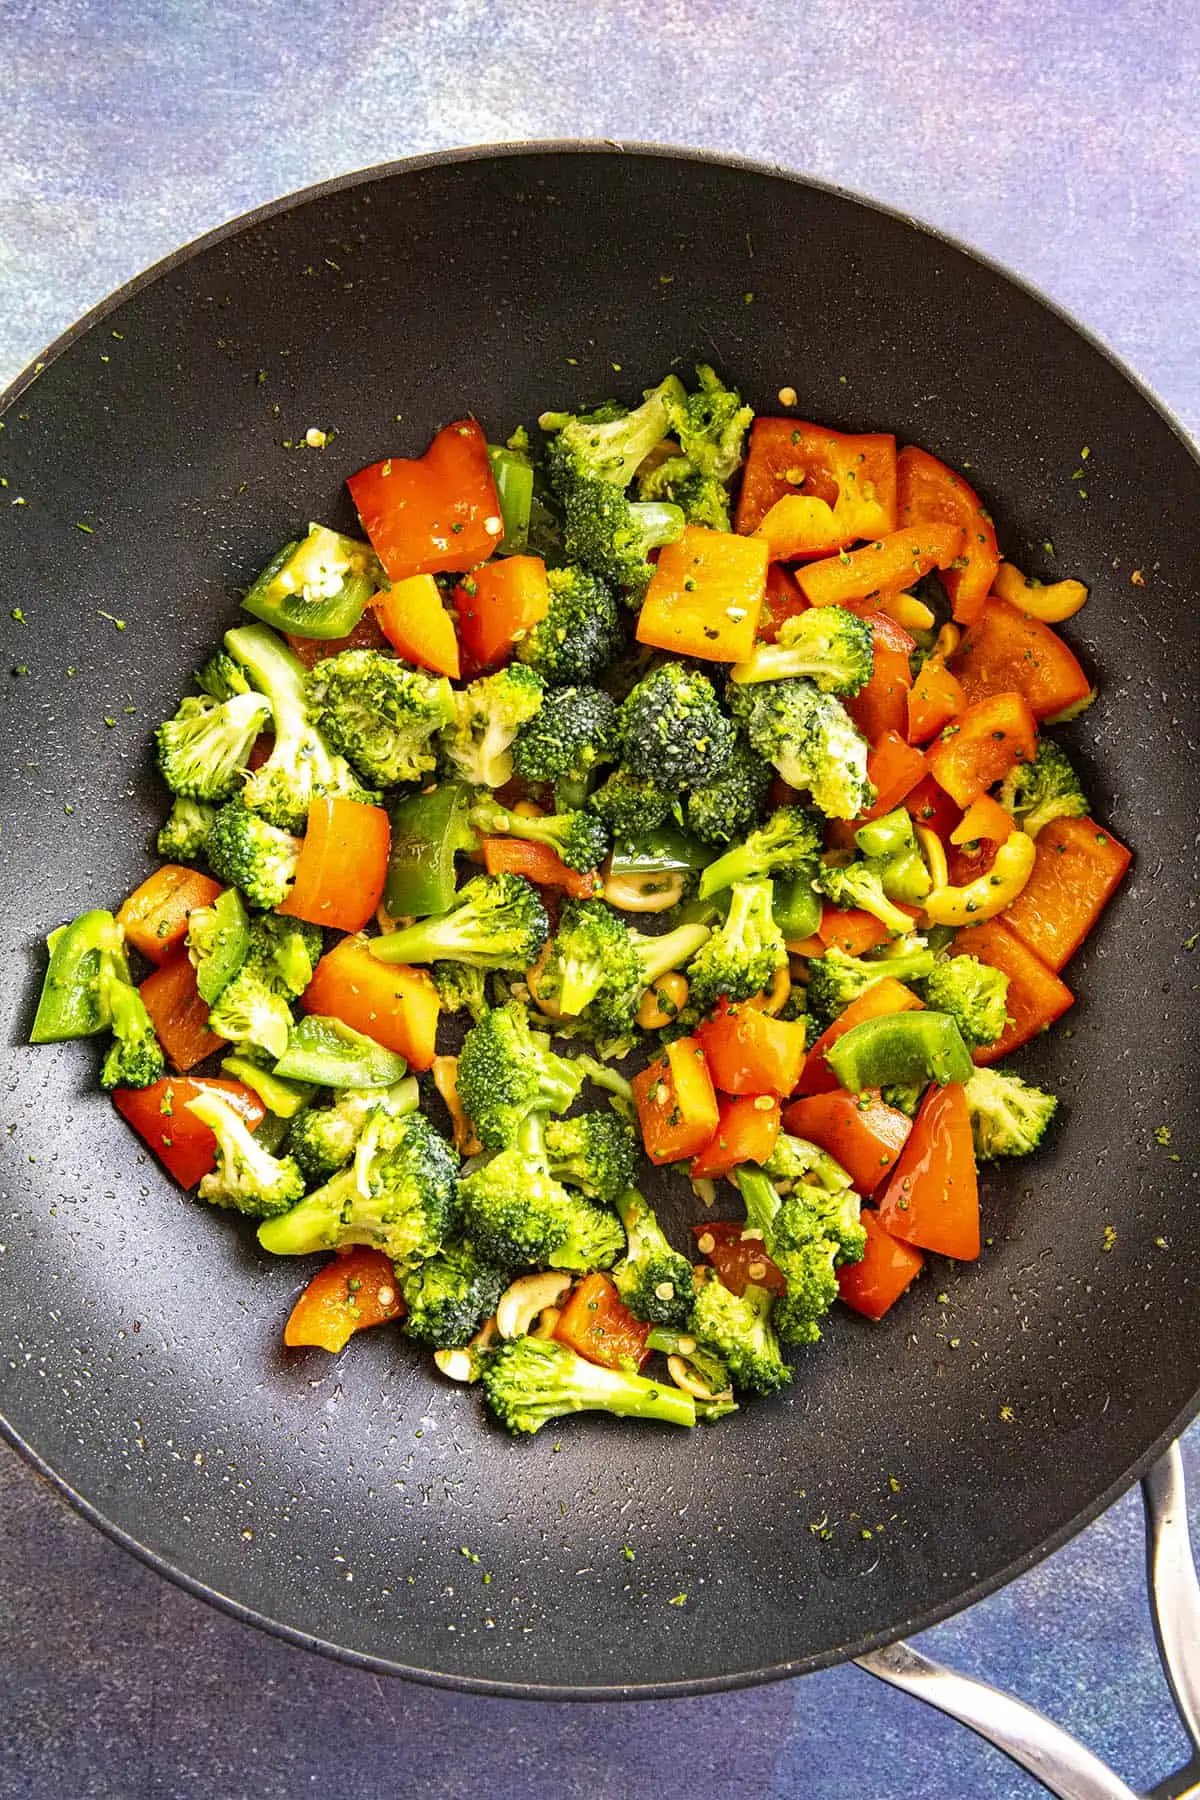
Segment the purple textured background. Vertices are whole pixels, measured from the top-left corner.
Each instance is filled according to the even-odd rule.
[[[135,4],[129,0],[6,0],[0,12],[0,386],[96,299],[177,245],[239,211],[339,171],[456,143],[570,135],[686,142],[773,160],[864,191],[963,237],[1037,283],[1125,356],[1195,433],[1200,427],[1200,168],[1194,114],[1200,74],[1200,19],[1191,0],[966,0],[939,10],[905,0],[861,6],[795,0],[628,0],[620,9],[573,0],[377,0]],[[275,1800],[307,1793],[465,1797],[486,1788],[497,1799],[835,1799],[1016,1800],[1042,1791],[979,1741],[850,1668],[712,1701],[571,1707],[471,1700],[346,1670],[240,1627],[159,1580],[78,1520],[8,1451],[0,1448],[0,1795],[115,1800]],[[931,1653],[1011,1687],[1067,1724],[1137,1785],[1157,1780],[1187,1749],[1159,1679],[1142,1595],[1140,1509],[1132,1496],[1037,1571],[921,1640]],[[1200,1434],[1185,1443],[1194,1496],[1200,1496]]]

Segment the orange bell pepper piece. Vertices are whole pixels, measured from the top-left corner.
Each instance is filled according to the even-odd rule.
[[[907,1116],[883,1102],[876,1093],[853,1096],[841,1089],[793,1100],[783,1114],[784,1129],[825,1149],[846,1170],[859,1194],[869,1195],[895,1164],[912,1128]]]
[[[869,1019],[921,1008],[923,1003],[911,990],[891,976],[880,979],[863,991],[815,1041],[808,1052],[803,1070],[794,1091],[802,1096],[835,1091],[840,1084],[826,1062],[826,1052],[843,1034],[854,1026]]]
[[[701,1043],[697,1037],[684,1037],[668,1045],[660,1056],[633,1078],[632,1086],[646,1153],[653,1163],[666,1163],[684,1160],[698,1153],[711,1140],[719,1121],[718,1104]]]
[[[509,660],[517,643],[547,614],[550,598],[544,559],[533,555],[516,555],[495,560],[472,571],[458,584],[454,596],[460,642],[481,670]]]
[[[1050,1025],[1073,1004],[1073,993],[1061,980],[1000,918],[960,930],[953,941],[953,954],[971,954],[1010,977],[1005,1004],[1009,1021],[999,1039],[994,1044],[973,1050],[973,1060],[982,1066],[999,1061]]]
[[[858,694],[848,697],[844,703],[849,714],[868,741],[875,744],[885,732],[891,731],[903,738],[907,721],[907,696],[912,680],[910,657],[916,641],[888,615],[865,603],[854,601],[846,608],[861,615],[871,625],[873,638],[873,671],[870,679]]]
[[[980,1254],[980,1213],[976,1167],[969,1114],[963,1086],[954,1082],[944,1087],[932,1086],[924,1098],[903,1151],[878,1202],[879,1223],[895,1237],[925,1250],[964,1260],[975,1260]]]
[[[885,1230],[872,1210],[863,1209],[861,1219],[866,1231],[866,1248],[861,1262],[843,1265],[837,1272],[840,1299],[853,1310],[872,1320],[880,1319],[904,1292],[920,1272],[924,1264],[924,1257],[920,1251],[898,1240]]]
[[[810,564],[797,572],[797,583],[811,605],[843,604],[884,592],[906,589],[932,569],[945,570],[963,551],[963,533],[959,527],[937,521],[886,533],[859,550],[842,552]]]
[[[224,1046],[226,1040],[208,1029],[209,1007],[198,993],[194,968],[185,950],[178,951],[140,984],[139,992],[163,1049],[175,1070],[186,1072]]]
[[[554,1338],[591,1362],[608,1368],[641,1367],[649,1353],[645,1345],[651,1326],[636,1319],[623,1304],[614,1284],[606,1274],[594,1272],[585,1276],[572,1291],[560,1313],[553,1332]]]
[[[595,891],[597,883],[595,873],[575,871],[567,867],[551,846],[515,838],[480,836],[480,849],[485,868],[489,874],[511,873],[520,875],[538,885],[561,890],[571,898],[589,898]]]
[[[344,938],[320,959],[311,982],[299,1001],[305,1012],[334,1017],[406,1058],[413,1069],[429,1069],[434,1059],[440,1002],[435,984],[426,972],[401,964],[386,964],[369,953],[366,936],[356,935]]]
[[[961,684],[940,659],[931,656],[924,663],[906,697],[907,713],[907,737],[911,744],[926,744],[964,711],[967,701]]]
[[[1089,679],[1072,651],[1053,629],[1004,600],[992,596],[965,635],[948,664],[970,704],[1002,692],[1016,691],[1024,696],[1036,720],[1049,718],[1085,698],[1091,691]]]
[[[858,909],[838,909],[825,907],[816,933],[827,949],[835,946],[850,955],[861,955],[887,941],[889,936],[887,928],[872,915]]]
[[[438,432],[421,458],[390,457],[350,476],[347,485],[369,539],[393,584],[414,575],[466,570],[486,561],[503,536],[503,523],[484,433],[476,421],[462,418]]]
[[[221,883],[189,867],[167,863],[161,866],[135,889],[119,908],[115,918],[124,930],[126,941],[157,966],[167,961],[185,938],[190,911],[211,905],[221,891]]]
[[[402,658],[420,667],[458,679],[461,673],[460,648],[452,617],[442,603],[440,591],[431,575],[416,575],[395,582],[373,602],[381,629],[387,640]]]
[[[712,1138],[693,1160],[690,1172],[693,1178],[720,1177],[743,1163],[763,1164],[773,1151],[780,1127],[780,1108],[778,1098],[767,1094],[726,1099],[720,1103],[718,1126]]]
[[[642,605],[636,630],[637,642],[697,659],[733,663],[748,660],[755,644],[765,593],[768,559],[767,547],[763,540],[691,525],[677,542],[662,547]]]
[[[931,775],[962,809],[1006,776],[1019,761],[1032,761],[1036,754],[1036,722],[1023,696],[1018,691],[993,695],[972,704],[926,754]]]
[[[991,796],[985,793],[973,800],[949,835],[950,843],[957,846],[986,840],[998,846],[1004,842],[1015,828],[1012,816]]]
[[[748,1004],[730,1005],[723,1000],[715,1017],[700,1025],[698,1032],[715,1086],[727,1094],[742,1096],[772,1095],[782,1098],[793,1092],[805,1059],[805,1029],[799,1022],[779,1020]]]
[[[758,532],[769,542],[773,561],[827,555],[861,538],[876,538],[894,529],[896,521],[896,454],[894,437],[886,434],[849,434],[799,419],[759,417],[754,421],[734,522],[738,533]]]
[[[318,1347],[333,1353],[341,1351],[355,1332],[404,1316],[406,1310],[392,1262],[380,1249],[359,1245],[330,1259],[313,1277],[296,1302],[284,1328],[284,1342],[289,1347]]]
[[[897,458],[898,514],[902,526],[922,526],[935,520],[962,528],[963,534],[961,556],[953,566],[943,566],[941,581],[950,599],[954,618],[969,625],[982,610],[1000,563],[994,527],[978,496],[965,479],[925,451],[909,446]]]
[[[860,823],[880,818],[900,805],[927,774],[926,760],[922,752],[906,742],[898,732],[890,729],[883,732],[872,746],[867,758],[867,773],[877,792],[877,800],[861,817]]]
[[[338,797],[325,796],[312,800],[293,887],[276,912],[342,931],[357,931],[373,917],[381,901],[386,878],[390,840],[389,818],[385,809]]]
[[[1037,836],[1034,868],[1024,888],[1003,914],[1004,924],[1053,971],[1060,970],[1087,936],[1128,870],[1132,854],[1109,832],[1089,818],[1064,818],[1043,827]]]
[[[779,562],[771,562],[768,568],[765,593],[758,629],[758,642],[776,643],[782,623],[808,609],[808,603],[801,593],[792,573]]]

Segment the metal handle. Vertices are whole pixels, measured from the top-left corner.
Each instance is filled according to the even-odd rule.
[[[959,1674],[900,1642],[858,1659],[859,1667],[971,1728],[1035,1777],[1057,1800],[1143,1800],[1086,1747],[1021,1700],[982,1681]],[[1159,1460],[1142,1483],[1147,1523],[1147,1566],[1149,1593],[1160,1657],[1177,1708],[1196,1752],[1200,1756],[1200,1593],[1188,1526],[1182,1457],[1177,1443]],[[1196,1765],[1162,1784],[1156,1793],[1181,1793],[1179,1782],[1193,1775]]]

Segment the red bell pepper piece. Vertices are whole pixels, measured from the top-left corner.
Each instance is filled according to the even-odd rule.
[[[869,742],[874,743],[890,730],[903,739],[907,723],[907,694],[912,682],[910,658],[916,642],[895,620],[864,602],[851,602],[847,608],[863,617],[872,627],[874,655],[872,677],[859,692],[845,700],[846,710]]]
[[[1132,854],[1107,831],[1088,818],[1064,818],[1043,827],[1037,835],[1034,866],[1026,886],[1003,913],[1004,924],[1053,971],[1060,970],[1082,943],[1128,870]]]
[[[190,1112],[187,1102],[204,1092],[216,1092],[238,1112],[252,1130],[260,1123],[266,1110],[256,1094],[239,1081],[191,1077],[167,1077],[143,1089],[116,1088],[112,1095],[115,1107],[182,1187],[190,1189],[215,1167],[217,1142],[213,1131]]]
[[[288,646],[307,669],[311,669],[320,661],[349,649],[383,649],[388,642],[382,631],[372,602],[367,606],[353,630],[344,637],[332,639],[320,639],[284,633]]]
[[[416,459],[389,457],[356,473],[347,483],[364,528],[391,581],[398,582],[416,574],[466,570],[486,561],[504,534],[501,511],[483,431],[473,419],[459,419],[438,432],[424,455]]]
[[[808,609],[808,602],[801,593],[792,573],[781,563],[773,562],[768,567],[764,600],[758,628],[758,641],[768,643],[776,643],[782,623]]]
[[[880,818],[900,805],[927,774],[927,762],[922,752],[906,742],[898,732],[888,728],[873,744],[867,758],[867,773],[877,792],[876,802],[861,816],[860,823]]]
[[[538,556],[518,555],[496,559],[472,571],[458,584],[454,596],[460,640],[479,670],[491,668],[510,659],[520,638],[528,633],[547,613],[550,597],[544,561]]]
[[[1036,724],[1025,698],[1018,692],[996,694],[972,704],[927,753],[929,773],[960,807],[965,808],[977,797],[1005,777],[1019,761],[1032,761],[1036,754]]]
[[[736,1295],[741,1296],[749,1285],[760,1286],[776,1296],[786,1293],[786,1278],[765,1250],[762,1237],[742,1235],[747,1228],[742,1221],[714,1221],[692,1225],[699,1253],[715,1270],[722,1284]]]
[[[996,1043],[972,1051],[974,1063],[985,1065],[999,1061],[1054,1022],[1074,1003],[1071,989],[999,918],[960,930],[954,939],[953,954],[968,953],[1009,975],[1006,1005],[1009,1023]]]
[[[924,450],[910,446],[901,452],[897,461],[899,523],[916,527],[936,520],[962,528],[963,544],[956,566],[942,567],[940,578],[950,599],[954,618],[969,625],[981,613],[1000,563],[994,527],[974,490],[963,478]]]
[[[139,992],[163,1049],[175,1070],[186,1072],[223,1047],[226,1041],[208,1028],[209,1007],[198,992],[194,968],[185,950],[177,950],[174,955],[140,984]]]
[[[554,1338],[595,1364],[614,1369],[633,1364],[639,1369],[649,1354],[645,1344],[651,1327],[634,1317],[624,1305],[611,1279],[603,1273],[592,1272],[578,1283],[567,1300],[554,1327]]]
[[[720,1101],[718,1126],[712,1137],[693,1160],[690,1172],[693,1178],[724,1176],[743,1163],[763,1164],[773,1151],[780,1127],[780,1103],[773,1095],[761,1094],[727,1099]]]
[[[797,520],[782,537],[769,536],[773,561],[827,555],[861,538],[876,538],[894,529],[896,517],[896,454],[894,437],[886,434],[846,434],[799,419],[757,417],[754,423],[735,518],[738,533],[757,532],[776,502],[791,498],[819,501],[819,506],[797,508]]]
[[[384,808],[338,797],[323,796],[312,801],[292,889],[276,911],[318,925],[351,932],[361,929],[375,914],[381,900],[387,873],[390,838],[389,816]]]
[[[868,1196],[894,1165],[912,1127],[906,1115],[883,1102],[875,1092],[856,1096],[841,1090],[804,1097],[792,1102],[783,1115],[784,1130],[824,1147],[848,1173],[857,1191]]]
[[[975,1260],[980,1252],[980,1214],[977,1177],[969,1113],[963,1086],[954,1082],[944,1087],[932,1086],[924,1098],[901,1156],[878,1202],[879,1223],[895,1237],[925,1250],[965,1260]]]
[[[289,1347],[318,1347],[333,1353],[339,1352],[356,1332],[403,1316],[406,1309],[392,1262],[380,1249],[360,1245],[334,1257],[314,1275],[296,1302],[284,1328],[284,1343]]]
[[[1091,690],[1087,675],[1067,644],[1051,627],[996,596],[991,597],[965,635],[948,664],[970,703],[1001,692],[1016,691],[1024,696],[1036,720],[1049,718],[1085,698]]]
[[[904,805],[916,823],[929,828],[945,843],[961,816],[960,809],[946,792],[927,774],[905,799]]]
[[[925,1260],[920,1251],[894,1238],[885,1230],[872,1210],[863,1209],[861,1216],[866,1232],[866,1245],[863,1258],[858,1263],[845,1265],[837,1271],[840,1297],[850,1308],[873,1320],[881,1318],[902,1294],[921,1271]]]
[[[632,1087],[646,1152],[651,1161],[657,1164],[680,1161],[695,1155],[709,1142],[719,1123],[718,1105],[702,1046],[697,1037],[684,1037],[666,1046],[663,1053],[632,1079]]]
[[[594,894],[597,882],[594,872],[581,872],[568,868],[551,846],[514,838],[480,836],[480,851],[488,874],[512,873],[520,875],[537,885],[560,890],[571,898],[587,898]]]

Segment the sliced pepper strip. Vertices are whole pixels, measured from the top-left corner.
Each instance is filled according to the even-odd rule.
[[[1014,830],[999,848],[989,870],[961,887],[947,885],[934,888],[924,901],[924,913],[929,923],[948,926],[965,926],[997,917],[1021,892],[1032,874],[1036,853],[1035,841],[1024,832]]]

